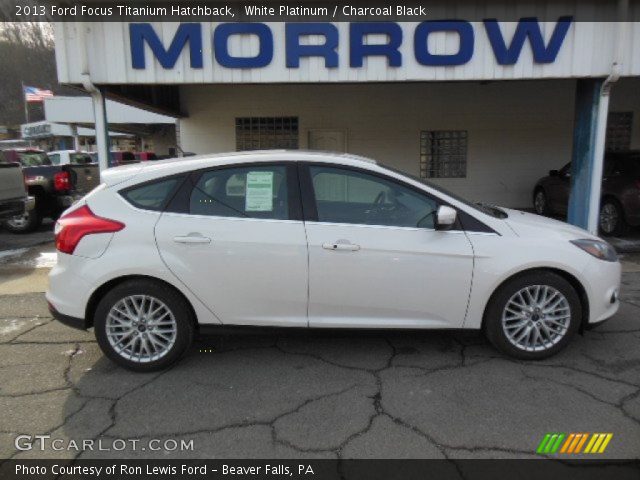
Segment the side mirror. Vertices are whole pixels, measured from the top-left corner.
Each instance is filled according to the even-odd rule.
[[[559,171],[554,169],[549,171],[549,176],[555,177],[559,176]]]
[[[451,229],[456,222],[457,216],[457,212],[454,208],[447,206],[443,205],[438,208],[436,216],[436,222],[435,229],[438,230],[442,230],[442,231]]]

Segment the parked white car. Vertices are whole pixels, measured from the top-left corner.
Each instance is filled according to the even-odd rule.
[[[217,331],[225,326],[397,329],[481,329],[500,351],[521,359],[541,359],[556,353],[565,347],[574,333],[610,318],[618,310],[621,267],[611,246],[580,228],[531,214],[490,206],[472,204],[444,190],[366,159],[349,155],[294,151],[264,151],[144,163],[110,169],[103,173],[103,184],[66,212],[55,225],[58,264],[52,269],[47,297],[53,315],[65,324],[85,329],[93,327],[100,346],[109,358],[130,369],[145,371],[166,367],[186,351],[196,333]]]

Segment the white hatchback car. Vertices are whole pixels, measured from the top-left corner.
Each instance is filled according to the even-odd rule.
[[[588,232],[561,222],[518,211],[470,203],[435,186],[380,165],[371,160],[351,155],[296,151],[264,151],[135,164],[104,171],[103,184],[70,209],[55,224],[58,264],[52,269],[47,297],[53,315],[63,323],[84,329],[94,327],[97,339],[106,356],[128,368],[145,371],[166,367],[187,350],[197,332],[213,332],[225,326],[397,329],[483,329],[490,341],[502,352],[521,359],[542,359],[562,350],[574,333],[609,318],[618,310],[621,267],[613,248]]]

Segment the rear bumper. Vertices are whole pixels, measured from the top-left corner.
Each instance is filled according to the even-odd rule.
[[[87,330],[87,324],[84,318],[78,318],[62,314],[56,310],[54,306],[48,301],[48,306],[49,310],[53,317],[60,322],[70,327],[82,330]]]

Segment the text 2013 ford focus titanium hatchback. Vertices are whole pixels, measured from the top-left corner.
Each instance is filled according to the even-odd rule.
[[[447,328],[481,329],[499,350],[522,359],[541,359],[562,350],[576,331],[607,319],[617,311],[621,267],[611,246],[585,231],[560,222],[517,211],[472,204],[439,189],[365,159],[348,155],[290,151],[269,151],[201,157],[124,166],[104,172],[103,184],[66,212],[56,224],[57,265],[52,269],[47,297],[53,315],[66,324],[82,328],[94,327],[97,340],[108,358],[135,370],[153,370],[172,363],[187,349],[197,331],[220,325],[331,328],[383,328],[416,329]]]

